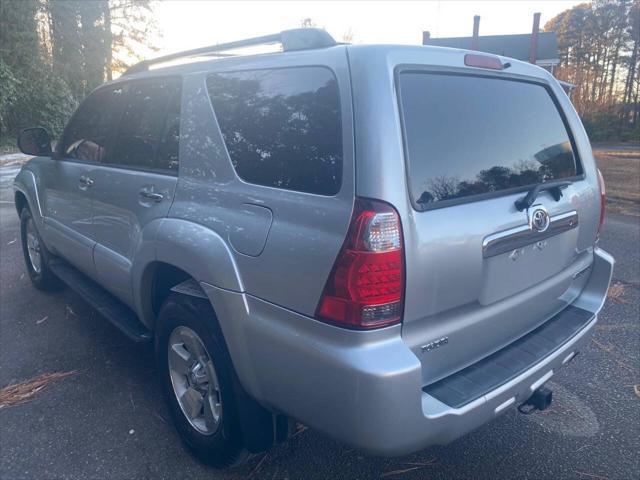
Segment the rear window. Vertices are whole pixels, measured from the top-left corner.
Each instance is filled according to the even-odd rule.
[[[404,72],[399,75],[400,93],[407,158],[409,183],[414,204],[422,210],[475,199],[495,193],[548,181],[576,176],[579,170],[570,139],[560,113],[546,88],[534,83],[474,76],[412,72]]]
[[[342,137],[339,94],[336,78],[329,69],[321,67],[302,67],[212,74],[207,79],[208,90],[231,161],[239,177],[248,182],[266,186],[324,195],[334,195],[340,190],[342,169]]]

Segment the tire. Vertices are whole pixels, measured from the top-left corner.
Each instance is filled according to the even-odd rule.
[[[53,291],[60,290],[62,286],[61,282],[53,273],[49,267],[52,255],[46,248],[41,238],[37,229],[36,224],[29,209],[26,207],[22,209],[20,216],[21,228],[21,242],[26,268],[33,285],[40,290],[45,291]]]
[[[175,427],[189,450],[201,461],[217,468],[225,468],[239,464],[248,458],[249,454],[244,445],[234,390],[235,373],[214,312],[208,300],[181,294],[172,293],[164,302],[159,313],[155,341],[156,361],[162,389],[170,410]],[[204,410],[209,405],[209,415]],[[172,360],[168,353],[172,350]],[[197,400],[189,400],[191,396]]]

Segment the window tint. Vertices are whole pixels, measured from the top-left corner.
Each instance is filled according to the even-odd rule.
[[[207,86],[229,155],[238,175],[247,182],[274,187],[324,195],[332,195],[338,192],[341,183],[342,163],[342,141],[339,94],[336,80],[330,70],[320,67],[303,67],[215,74],[208,77]]]
[[[121,86],[101,88],[90,95],[80,106],[65,130],[61,152],[65,157],[84,161],[99,162],[107,156],[107,142],[117,111],[118,104],[123,92]]]
[[[125,90],[122,115],[118,124],[118,131],[112,154],[107,157],[107,163],[145,169],[171,171],[178,171],[178,152],[180,117],[180,79],[160,79],[141,82],[134,82],[128,85]]]
[[[422,208],[426,208],[438,202],[525,186],[556,179],[575,176],[578,171],[576,161],[568,134],[559,112],[545,87],[533,83],[469,76],[409,72],[400,74],[399,80],[407,150],[410,187],[414,202]]]

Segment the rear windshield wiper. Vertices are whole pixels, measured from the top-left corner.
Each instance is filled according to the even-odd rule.
[[[570,185],[573,182],[564,180],[560,180],[556,181],[551,181],[535,185],[527,194],[526,196],[516,201],[515,205],[518,211],[522,211],[532,206],[539,193],[543,191],[549,191],[555,200],[559,201],[562,196],[562,189]]]

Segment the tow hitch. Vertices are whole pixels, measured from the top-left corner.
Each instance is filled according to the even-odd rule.
[[[519,406],[518,409],[519,412],[525,414],[530,414],[537,410],[543,411],[547,409],[551,405],[552,399],[552,391],[545,387],[541,387],[535,391],[530,398]]]

